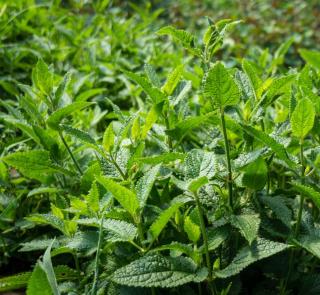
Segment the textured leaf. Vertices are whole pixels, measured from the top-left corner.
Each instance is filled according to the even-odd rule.
[[[106,129],[103,136],[103,140],[102,144],[105,151],[110,152],[112,147],[113,147],[115,138],[113,129],[113,125],[111,122]]]
[[[315,69],[320,70],[320,52],[311,50],[304,49],[300,49],[299,52],[302,58],[308,63],[315,68]]]
[[[250,126],[241,124],[242,127],[246,133],[247,133],[267,146],[282,160],[291,168],[294,168],[295,164],[290,160],[284,147],[284,146],[279,143],[274,139],[262,131],[256,129]]]
[[[201,54],[199,49],[195,48],[195,37],[191,34],[188,32],[184,30],[179,30],[171,26],[167,26],[162,28],[156,33],[159,35],[168,35],[170,36],[177,41],[182,44],[182,46],[194,54],[198,56]]]
[[[157,165],[155,166],[145,173],[145,175],[140,178],[137,182],[135,189],[136,189],[137,196],[139,200],[141,210],[142,209],[143,209],[146,203],[152,188],[156,179],[156,177],[160,169],[161,165]]]
[[[250,83],[252,93],[254,93],[255,97],[255,99],[259,100],[261,96],[261,91],[259,91],[261,87],[262,83],[262,82],[252,63],[245,59],[243,59],[242,66],[242,67],[248,78]]]
[[[261,196],[260,198],[264,204],[268,206],[274,213],[278,219],[288,226],[290,226],[290,222],[292,217],[292,213],[290,209],[287,207],[285,198],[280,196],[272,196],[274,197],[268,196]]]
[[[48,248],[52,243],[55,240],[53,239],[36,239],[38,240],[33,240],[29,242],[27,242],[21,243],[22,248],[18,251],[21,252],[26,252],[38,250],[44,250]],[[56,239],[52,247],[56,247],[59,246],[59,243]]]
[[[26,286],[29,279],[31,275],[31,272],[24,272],[26,273],[22,273],[6,277],[4,277],[0,278],[0,292],[8,291],[18,289],[24,288]]]
[[[137,234],[137,228],[132,224],[124,221],[112,219],[106,219],[103,223],[103,228],[107,230],[109,234],[106,239],[109,241],[115,242],[120,241],[133,241],[135,238]]]
[[[224,108],[228,106],[236,105],[240,98],[240,93],[239,88],[222,63],[218,62],[208,71],[205,77],[203,83],[203,92],[205,97],[211,100],[212,104],[217,106],[220,108]]]
[[[100,177],[97,177],[97,181],[101,183],[107,190],[111,192],[115,199],[119,202],[121,206],[125,209],[134,217],[136,213],[139,208],[139,200],[134,192],[133,192],[119,184],[108,178],[102,176],[98,176]]]
[[[97,247],[98,239],[98,232],[94,231],[78,231],[74,236],[68,239],[67,240],[66,247],[79,251],[86,250],[94,249]]]
[[[292,185],[294,189],[300,193],[301,194],[311,199],[318,208],[320,209],[320,193],[311,187],[297,183],[293,183]]]
[[[171,152],[173,153],[166,153],[159,155],[147,157],[140,158],[136,159],[140,162],[147,164],[156,165],[162,163],[169,163],[178,160],[184,160],[184,159],[186,155],[182,153],[177,153]]]
[[[172,94],[180,80],[180,78],[183,72],[183,65],[179,65],[169,74],[167,79],[165,83],[162,88],[163,91],[168,95],[172,95]]]
[[[215,272],[214,275],[220,278],[226,278],[237,274],[241,272],[245,268],[251,264],[259,260],[269,257],[289,248],[290,246],[286,244],[271,241],[260,238],[256,240],[258,241],[253,242],[251,246],[247,246],[241,249],[240,251],[229,265],[225,269],[221,270]]]
[[[142,76],[128,71],[124,71],[125,74],[132,80],[140,86],[151,99],[153,102],[154,103],[159,103],[163,101],[167,98],[165,94],[161,92],[161,90],[154,86],[146,79]]]
[[[134,261],[128,265],[121,268],[115,271],[111,278],[112,281],[122,285],[141,287],[155,287],[170,288],[191,282],[201,282],[206,278],[207,274],[206,268],[198,269],[197,268],[196,264],[189,259],[183,257],[173,258],[154,254],[146,256]]]
[[[188,216],[187,216],[184,221],[184,230],[187,234],[189,239],[190,240],[194,243],[196,243],[199,239],[201,234],[200,227],[192,221],[192,219]]]
[[[22,152],[18,152],[10,154],[3,158],[4,162],[18,169],[22,173],[27,176],[33,178],[37,179],[45,174],[56,173],[70,174],[69,171],[57,165],[53,164],[50,158],[50,155],[48,151],[40,150],[34,150],[30,151]]]
[[[292,114],[290,120],[293,135],[294,135],[299,138],[302,139],[306,136],[313,127],[315,116],[315,112],[314,107],[311,101],[307,98],[304,98],[299,101]]]
[[[25,218],[38,224],[43,224],[50,225],[65,234],[68,235],[63,220],[62,220],[51,214],[34,214],[27,217]]]
[[[303,236],[299,237],[298,241],[297,241],[299,246],[302,247],[310,253],[319,259],[320,259],[320,237],[315,235],[301,235]]]
[[[210,251],[212,251],[219,247],[223,242],[227,239],[229,232],[226,227],[220,227],[216,228],[210,228],[207,230],[208,242],[208,247]],[[202,252],[204,252],[204,247],[202,247]]]
[[[257,190],[262,190],[265,185],[267,181],[267,178],[268,168],[263,158],[260,157],[253,162],[247,165],[244,169],[244,174],[242,180],[242,184],[247,187]]]
[[[71,77],[71,73],[69,72],[67,73],[66,73],[64,77],[61,81],[56,90],[53,97],[53,104],[56,108],[58,106],[62,98],[65,93],[69,83],[70,83]]]
[[[250,215],[242,214],[240,215],[232,215],[231,218],[231,223],[234,227],[238,228],[243,236],[248,242],[251,245],[253,241],[257,238],[260,222],[260,218],[256,215]]]
[[[58,188],[54,187],[40,187],[38,188],[37,188],[30,190],[27,196],[28,197],[30,197],[39,194],[47,194],[58,193],[62,192],[62,190]]]
[[[89,209],[90,209],[97,213],[99,210],[99,204],[100,194],[98,186],[96,182],[93,182],[90,190],[88,196],[87,194],[86,200],[88,204]]]
[[[203,176],[199,177],[190,181],[188,185],[188,190],[194,193],[195,193],[203,186],[209,182],[207,176]]]
[[[38,89],[40,89],[44,94],[49,95],[51,93],[53,85],[53,74],[49,69],[48,65],[41,59],[39,59],[33,71],[33,78],[34,82]]]
[[[154,68],[154,67],[149,64],[145,64],[144,69],[146,74],[148,78],[152,83],[155,87],[159,88],[161,87],[161,83],[159,78]]]
[[[47,120],[47,123],[49,127],[55,130],[60,130],[60,126],[59,126],[62,120],[67,116],[72,114],[77,111],[87,107],[93,104],[92,102],[75,102],[71,104],[56,111],[51,114]]]
[[[156,122],[158,118],[158,114],[157,111],[156,106],[153,106],[148,113],[146,119],[145,118],[145,123],[142,129],[141,136],[142,139],[144,139],[146,138],[149,131],[152,127],[155,122]]]
[[[153,252],[165,251],[168,250],[175,251],[186,254],[187,255],[191,257],[194,255],[194,250],[192,246],[187,244],[183,244],[178,242],[172,242],[171,244],[163,245],[162,245],[151,250]]]

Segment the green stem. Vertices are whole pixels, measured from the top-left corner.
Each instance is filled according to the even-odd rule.
[[[114,158],[110,155],[111,160],[114,165],[120,174],[123,179],[125,180],[127,178],[125,174],[124,174],[122,170],[119,166]]]
[[[94,280],[91,293],[93,295],[97,294],[96,293],[98,280],[99,272],[99,258],[101,245],[103,232],[102,226],[103,228],[103,217],[102,215],[99,230],[99,237],[98,242],[96,255],[95,260],[95,267]]]
[[[164,117],[166,128],[166,130],[169,130],[170,128],[170,124],[168,118],[169,114],[169,110],[168,113],[167,111],[165,115],[164,113]],[[173,148],[172,140],[169,134],[167,136],[167,140],[170,152],[174,149]]]
[[[78,282],[80,282],[80,273],[81,273],[79,261],[78,256],[76,251],[75,249],[72,253],[74,259],[76,270],[78,274]]]
[[[200,225],[202,236],[204,243],[206,260],[206,264],[208,269],[209,281],[209,287],[211,291],[212,294],[214,294],[214,291],[212,283],[212,268],[210,258],[208,243],[208,241],[205,224],[204,220],[203,213],[201,205],[197,192],[194,192],[194,195],[196,203],[197,208],[199,213]]]
[[[226,129],[224,113],[224,109],[221,109],[221,124],[223,133],[225,148],[227,164],[228,174],[227,182],[228,186],[229,201],[229,205],[232,210],[233,207],[233,201],[232,182],[232,171],[231,166],[230,151],[227,134]]]
[[[68,152],[74,163],[77,169],[82,176],[83,174],[83,173],[80,167],[73,154],[64,138],[61,132],[59,132],[59,135]]]

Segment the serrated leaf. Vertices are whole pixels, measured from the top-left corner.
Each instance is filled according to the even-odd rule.
[[[29,242],[26,242],[19,244],[23,247],[20,249],[19,248],[19,252],[26,252],[38,250],[43,250],[47,249],[49,245],[51,245],[54,240],[55,239],[37,239]],[[59,243],[56,239],[53,246],[54,247],[60,246],[59,245]]]
[[[297,242],[299,246],[303,248],[313,255],[319,259],[320,259],[320,237],[315,235],[302,235],[302,236],[298,238]]]
[[[188,183],[188,190],[194,193],[195,193],[203,186],[209,182],[207,176],[201,176],[192,180]]]
[[[139,199],[140,207],[142,209],[144,208],[152,188],[156,179],[156,177],[160,169],[161,165],[156,165],[148,171],[138,180],[135,188],[138,199]]]
[[[297,183],[293,183],[292,186],[295,190],[304,196],[305,196],[311,199],[318,208],[320,209],[320,193],[311,187]]]
[[[74,236],[66,240],[66,244],[65,244],[67,248],[72,249],[79,251],[94,249],[97,247],[98,239],[98,232],[94,231],[78,231]]]
[[[156,252],[169,250],[178,252],[183,253],[191,257],[194,256],[194,250],[192,246],[188,244],[184,244],[177,242],[172,242],[171,244],[163,245],[160,246],[152,249],[151,252]]]
[[[237,85],[227,70],[222,63],[218,62],[208,71],[205,77],[203,83],[203,93],[205,97],[211,100],[212,104],[220,108],[224,108],[228,106],[236,105],[240,98],[240,93],[239,89]]]
[[[207,230],[208,242],[208,247],[209,251],[212,251],[216,249],[227,239],[229,232],[226,227],[219,227],[217,228],[210,228]],[[204,248],[203,246],[199,249],[204,253]]]
[[[51,214],[40,214],[36,213],[38,214],[33,214],[25,218],[28,219],[26,220],[32,221],[38,224],[42,224],[49,225],[57,229],[66,235],[68,235],[68,233],[65,227],[63,220],[62,220]]]
[[[16,168],[23,174],[29,177],[38,179],[42,177],[46,174],[55,173],[57,172],[65,174],[70,174],[70,172],[63,168],[59,166],[52,163],[49,152],[44,150],[32,150],[30,151],[22,152],[18,152],[10,154],[3,158],[3,161],[12,166]]]
[[[299,52],[302,58],[308,63],[315,68],[315,69],[320,70],[320,52],[312,50],[302,49],[300,49]]]
[[[137,228],[132,224],[124,221],[112,219],[105,219],[103,223],[103,228],[107,230],[108,231],[107,240],[108,241],[116,242],[121,241],[133,241],[135,238],[137,234]]]
[[[261,95],[261,88],[262,82],[255,69],[253,64],[252,63],[245,59],[244,60],[243,58],[242,67],[247,76],[249,80],[252,93],[254,93],[255,99],[258,100],[260,99]]]
[[[111,122],[106,129],[104,133],[103,138],[102,145],[106,152],[110,152],[114,144],[115,138],[113,127],[113,125]]]
[[[162,92],[163,91],[168,95],[172,95],[172,94],[180,80],[180,78],[183,72],[183,65],[179,65],[169,74],[167,79],[165,83],[162,88]]]
[[[127,210],[133,217],[136,215],[137,211],[139,208],[139,199],[138,199],[136,194],[130,190],[123,186],[108,178],[102,176],[98,176],[100,177],[97,177],[97,181],[103,185],[114,197],[120,204],[123,208]]]
[[[290,209],[287,207],[285,198],[280,196],[261,196],[260,198],[262,202],[272,210],[278,219],[288,226],[290,226],[290,222],[292,217],[292,213]]]
[[[33,71],[33,74],[34,82],[38,89],[40,89],[44,94],[49,95],[51,93],[53,85],[53,74],[49,69],[48,65],[41,59],[39,59]]]
[[[151,99],[155,104],[159,103],[167,99],[166,95],[165,94],[161,92],[161,90],[151,84],[147,79],[140,75],[128,71],[124,71],[124,72],[126,75],[128,77],[140,86]]]
[[[147,164],[155,165],[163,163],[165,164],[168,163],[178,160],[182,160],[184,159],[186,155],[182,153],[178,153],[173,152],[169,153],[166,153],[159,155],[147,157],[139,158],[137,158],[137,161]]]
[[[62,190],[58,188],[54,187],[41,187],[37,188],[30,190],[27,196],[28,197],[29,197],[39,194],[49,194],[62,192]]]
[[[190,217],[191,216],[187,216],[184,221],[184,230],[187,234],[189,239],[190,240],[194,243],[198,243],[197,242],[199,239],[201,234],[200,227],[196,224],[194,223]]]
[[[301,140],[306,136],[313,127],[314,123],[315,115],[315,110],[312,102],[307,98],[304,98],[299,101],[292,114],[290,119],[291,127],[293,135],[297,137]]]
[[[242,214],[240,215],[232,215],[230,220],[232,225],[240,230],[240,232],[244,238],[248,241],[249,245],[251,245],[253,241],[257,238],[260,222],[260,217],[259,219],[258,215],[252,215]]]
[[[143,126],[141,133],[141,139],[145,139],[146,138],[149,131],[152,127],[155,122],[157,121],[158,117],[157,107],[155,106],[153,106],[148,113],[145,120],[145,124]]]
[[[70,115],[75,112],[87,107],[93,104],[92,102],[75,102],[65,107],[59,109],[54,112],[48,117],[47,122],[48,126],[53,129],[58,131],[59,129],[60,131],[60,126],[59,126],[61,122],[66,116]]]
[[[154,254],[146,256],[134,261],[128,265],[121,268],[115,271],[111,278],[112,281],[118,284],[123,285],[139,287],[155,287],[170,288],[191,282],[200,282],[206,279],[207,273],[206,268],[198,269],[195,263],[190,259],[182,257],[173,258],[169,257],[165,257],[158,254]]]
[[[53,98],[53,106],[56,107],[58,106],[62,98],[65,93],[69,83],[70,83],[71,77],[71,73],[69,72],[65,74],[65,75],[59,84],[56,90],[55,91]]]
[[[152,224],[149,230],[152,236],[153,240],[157,239],[161,232],[174,214],[183,204],[182,202],[179,202],[172,204],[170,207],[163,211],[161,213],[158,217]]]
[[[148,78],[155,87],[159,88],[161,87],[161,83],[159,78],[154,68],[154,67],[149,64],[145,64],[144,67],[145,72]]]
[[[88,195],[87,195],[86,199],[89,209],[90,209],[97,213],[99,210],[99,204],[100,194],[98,186],[96,182],[93,182],[90,190]]]
[[[295,164],[290,160],[284,147],[284,146],[279,143],[274,139],[262,131],[256,129],[251,126],[241,124],[241,126],[246,133],[247,133],[259,141],[267,146],[282,160],[291,168],[294,168]]]
[[[253,242],[251,246],[247,246],[241,249],[231,263],[225,269],[213,272],[215,276],[221,278],[226,278],[235,275],[239,273],[245,268],[251,264],[257,261],[271,256],[276,254],[289,248],[290,246],[286,244],[275,242],[261,238],[260,238]]]
[[[188,50],[192,53],[197,56],[200,56],[201,52],[198,48],[195,47],[195,38],[193,35],[186,31],[177,29],[171,26],[167,26],[162,28],[156,33],[159,35],[168,35],[170,36],[177,41],[182,44],[183,47]]]

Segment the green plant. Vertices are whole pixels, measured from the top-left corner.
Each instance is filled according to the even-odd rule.
[[[2,102],[1,120],[6,127],[6,143],[1,155],[1,180],[4,184],[1,194],[13,194],[13,202],[3,198],[0,216],[0,226],[5,231],[1,242],[4,249],[9,245],[11,225],[18,203],[25,201],[28,205],[23,223],[14,225],[30,234],[18,245],[20,252],[33,253],[45,252],[32,271],[0,279],[0,291],[27,287],[27,294],[34,295],[40,290],[44,294],[134,294],[141,291],[147,294],[239,294],[267,292],[317,294],[319,287],[316,283],[319,266],[319,219],[320,193],[317,184],[319,179],[318,134],[319,99],[317,91],[319,76],[318,52],[301,50],[301,55],[308,64],[301,69],[293,69],[279,76],[276,67],[262,69],[254,60],[243,59],[241,64],[231,68],[217,58],[226,36],[239,22],[224,20],[215,23],[209,19],[207,29],[200,44],[197,37],[186,31],[167,26],[158,31],[159,36],[167,35],[186,50],[188,57],[165,76],[150,64],[140,71],[132,71],[122,64],[121,69],[128,96],[135,102],[123,110],[113,99],[103,99],[109,111],[107,115],[96,100],[89,102],[91,96],[76,92],[78,80],[72,77],[72,71],[60,76],[40,58],[32,71],[32,85],[18,84],[22,93],[15,102],[9,99]],[[19,134],[19,140],[10,143],[11,134]],[[258,277],[257,284],[247,283]]]

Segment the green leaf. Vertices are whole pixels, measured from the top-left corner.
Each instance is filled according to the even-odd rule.
[[[260,217],[259,219],[258,215],[252,215],[243,214],[239,215],[232,215],[230,220],[232,225],[240,230],[241,235],[248,241],[249,245],[251,245],[253,241],[257,238],[260,222]]]
[[[298,192],[304,196],[305,196],[311,199],[318,208],[320,209],[320,192],[317,191],[311,187],[297,183],[292,183],[292,187]]]
[[[276,217],[289,227],[290,225],[291,220],[292,216],[292,212],[288,207],[286,204],[287,199],[286,197],[276,196],[261,196],[260,198],[263,203],[271,209],[274,213]]]
[[[208,72],[205,77],[203,83],[203,93],[205,97],[211,100],[212,104],[220,108],[224,108],[228,106],[236,105],[239,101],[240,97],[240,92],[238,86],[222,63],[218,61]]]
[[[247,125],[241,124],[241,126],[245,132],[259,141],[270,148],[275,154],[291,168],[295,168],[295,163],[290,160],[286,151],[285,147],[279,143],[274,139],[262,131],[256,129],[252,127]]]
[[[21,273],[14,275],[0,278],[0,292],[3,292],[18,289],[24,288],[26,286],[29,279],[31,275],[31,272],[24,272],[26,273]]]
[[[251,264],[259,260],[269,257],[289,248],[290,246],[286,244],[271,241],[259,238],[250,245],[252,246],[247,246],[241,249],[240,251],[229,265],[225,269],[213,272],[215,276],[221,278],[226,278],[235,275],[239,273],[245,268]]]
[[[107,240],[110,241],[114,242],[123,241],[121,242],[128,241],[133,241],[135,238],[137,234],[137,228],[132,224],[124,221],[112,219],[106,219],[103,223],[103,228],[107,230],[108,231]]]
[[[172,242],[171,244],[163,245],[162,245],[151,250],[151,252],[157,252],[169,250],[174,251],[181,253],[183,253],[191,257],[193,257],[195,253],[193,248],[192,246],[188,244],[184,244],[177,242]]]
[[[38,262],[41,268],[45,273],[50,286],[52,291],[54,295],[60,295],[60,293],[58,287],[57,281],[52,264],[51,259],[51,253],[50,255],[52,244],[55,242],[53,241],[49,247],[48,247],[43,256],[43,260]]]
[[[92,184],[91,188],[88,195],[87,195],[86,199],[89,209],[94,210],[92,211],[96,213],[98,212],[100,207],[99,204],[100,194],[98,186],[95,180]]]
[[[148,78],[152,83],[155,87],[159,88],[161,87],[161,83],[159,78],[154,68],[154,67],[149,64],[145,64],[144,69],[146,74]]]
[[[299,246],[303,248],[310,253],[319,259],[320,259],[320,237],[315,235],[302,235],[298,240],[297,242]]]
[[[170,257],[165,257],[158,254],[153,254],[151,255],[145,256],[134,261],[128,265],[116,270],[111,277],[112,281],[118,284],[123,285],[139,287],[152,287],[171,288],[191,282],[200,282],[206,279],[207,273],[206,268],[198,269],[195,263],[190,259],[183,257],[172,258]]]
[[[139,200],[136,194],[133,192],[112,180],[103,176],[99,176],[98,178],[97,176],[97,181],[101,183],[114,197],[120,204],[123,208],[127,210],[133,217],[135,217],[138,209],[139,209]]]
[[[162,88],[162,92],[163,91],[168,95],[172,95],[172,94],[176,87],[179,82],[179,81],[184,69],[183,65],[180,65],[176,67],[173,72],[170,73],[165,83]]]
[[[49,225],[57,229],[66,235],[68,235],[68,233],[66,229],[63,221],[52,214],[43,214],[35,213],[25,218],[28,220],[34,222],[38,224],[42,224]]]
[[[145,139],[146,138],[149,131],[152,127],[155,122],[157,121],[158,117],[157,107],[155,106],[153,106],[148,113],[145,120],[145,123],[142,129],[141,134],[141,139]]]
[[[244,174],[242,179],[242,183],[243,185],[252,189],[259,190],[263,189],[267,181],[267,178],[268,168],[263,158],[259,157],[253,162],[247,165],[244,169]]]
[[[69,83],[70,83],[71,77],[71,73],[69,72],[67,73],[66,73],[64,77],[61,81],[56,90],[53,97],[53,103],[54,107],[57,107],[59,104],[62,98],[65,93]]]
[[[194,223],[190,217],[191,216],[187,216],[184,221],[184,230],[187,234],[189,239],[190,240],[194,243],[198,243],[197,242],[199,239],[201,234],[200,227],[196,224]]]
[[[64,190],[54,187],[41,187],[37,188],[30,190],[27,196],[28,197],[30,197],[39,194],[50,194],[59,193],[63,191]]]
[[[191,181],[188,185],[188,190],[194,193],[196,193],[199,189],[200,188],[209,182],[207,176],[202,176],[192,180]]]
[[[249,80],[252,93],[254,93],[255,99],[258,100],[260,99],[262,93],[261,92],[261,88],[262,82],[252,63],[245,59],[243,59],[242,66],[243,69],[247,76]]]
[[[320,52],[311,50],[304,49],[300,49],[299,52],[302,58],[308,63],[315,68],[315,69],[320,70]]]
[[[135,187],[138,199],[139,199],[140,207],[142,209],[144,208],[152,188],[156,179],[158,173],[160,169],[161,165],[156,165],[148,171],[146,172],[144,176],[140,178],[137,182],[136,187]]]
[[[183,204],[184,203],[179,202],[172,204],[170,207],[163,211],[161,213],[155,221],[151,225],[149,230],[152,236],[153,240],[157,239],[161,232],[174,214]]]
[[[139,85],[151,99],[155,104],[159,103],[167,99],[166,95],[165,94],[161,92],[161,90],[156,87],[153,86],[147,79],[140,75],[128,71],[124,71],[124,72],[128,78],[129,78]]]
[[[210,228],[207,230],[208,242],[208,247],[209,251],[212,251],[216,249],[226,240],[228,236],[230,231],[225,227],[220,227],[216,228]],[[203,254],[205,250],[204,246],[203,245],[200,249],[202,252]]]
[[[41,59],[39,59],[33,71],[33,76],[34,82],[38,89],[39,89],[45,94],[49,96],[51,92],[53,87],[53,74],[49,69],[48,65]]]
[[[156,33],[159,35],[168,35],[170,36],[177,41],[182,44],[183,47],[188,50],[193,54],[197,56],[201,56],[201,51],[197,48],[195,46],[195,37],[191,34],[188,32],[184,30],[179,30],[171,26],[167,26],[162,28]]]
[[[40,150],[31,150],[33,151],[21,152],[17,152],[6,156],[3,159],[4,162],[16,168],[23,174],[29,177],[37,179],[42,179],[43,175],[59,172],[65,174],[70,174],[70,172],[59,166],[52,163],[50,156],[48,151]]]
[[[111,150],[114,144],[115,138],[114,134],[113,125],[111,122],[106,129],[104,133],[103,138],[102,145],[106,152],[110,153]]]
[[[87,107],[93,104],[92,102],[75,102],[71,104],[56,111],[51,114],[47,120],[47,123],[49,127],[55,130],[60,130],[60,126],[59,126],[62,120],[67,116],[72,114],[77,111]]]
[[[315,110],[312,102],[307,98],[304,98],[299,101],[292,114],[290,120],[293,135],[301,139],[302,140],[309,132],[313,127],[314,123],[315,115]]]
[[[137,161],[147,164],[155,165],[163,163],[169,163],[178,160],[184,160],[184,159],[186,155],[182,153],[178,153],[172,152],[170,153],[166,153],[159,155],[147,157],[139,158],[137,158]]]
[[[46,274],[39,265],[40,264],[37,264],[34,269],[28,282],[26,295],[51,295],[53,294],[49,283]]]

